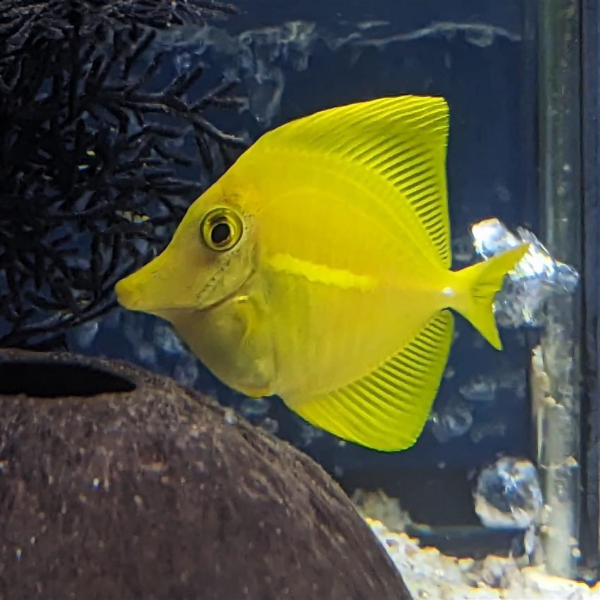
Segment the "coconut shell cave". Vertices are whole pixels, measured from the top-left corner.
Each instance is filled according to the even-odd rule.
[[[313,461],[289,445],[252,426],[209,399],[181,387],[170,380],[123,363],[71,355],[2,351],[0,360],[0,599],[62,599],[227,600],[248,599],[407,600],[411,597],[391,561],[337,484]]]

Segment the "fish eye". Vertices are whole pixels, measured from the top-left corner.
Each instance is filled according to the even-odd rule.
[[[211,210],[206,214],[202,220],[200,228],[201,236],[205,244],[211,249],[217,251],[226,251],[231,249],[237,245],[241,238],[243,230],[242,220],[238,214],[227,208],[219,207]]]

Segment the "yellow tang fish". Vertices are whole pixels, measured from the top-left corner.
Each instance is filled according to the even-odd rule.
[[[526,245],[458,272],[452,272],[445,166],[449,119],[447,103],[442,98],[405,96],[379,99],[331,109],[288,123],[264,135],[210,188],[192,204],[165,251],[140,270],[116,284],[119,302],[126,308],[147,312],[168,320],[206,366],[227,385],[252,397],[278,394],[291,409],[311,423],[349,441],[385,452],[409,448],[420,436],[439,386],[453,337],[453,316],[448,307],[464,315],[496,349],[502,348],[491,305],[504,277],[528,250]]]

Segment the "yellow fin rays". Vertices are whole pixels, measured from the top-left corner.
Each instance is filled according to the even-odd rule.
[[[313,153],[321,152],[329,159],[334,157],[347,164],[349,170],[356,174],[356,168],[364,168],[377,175],[387,184],[389,193],[384,195],[391,209],[405,225],[416,244],[431,260],[448,268],[451,266],[451,255],[445,166],[449,121],[448,105],[443,98],[434,97],[403,96],[394,98],[386,98],[325,110],[282,126],[264,135],[247,154],[259,153],[263,146],[306,149]]]
[[[342,388],[322,396],[291,399],[287,401],[297,413],[311,423],[345,439],[383,451],[395,451],[405,449],[413,445],[422,431],[438,389],[447,360],[453,334],[453,315],[448,311],[442,311],[399,353],[369,375]]]

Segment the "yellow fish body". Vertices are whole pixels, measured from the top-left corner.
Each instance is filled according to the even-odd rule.
[[[527,251],[526,245],[458,272],[452,272],[445,166],[449,120],[447,103],[441,98],[406,96],[382,99],[335,108],[294,121],[267,133],[245,152],[225,175],[192,204],[165,251],[140,270],[116,284],[119,302],[127,308],[155,314],[171,322],[184,340],[214,374],[231,387],[251,396],[278,394],[289,407],[311,423],[342,438],[375,449],[390,451],[409,448],[420,435],[439,387],[453,337],[453,316],[448,307],[464,315],[496,349],[502,348],[492,310],[493,299],[507,273]]]

